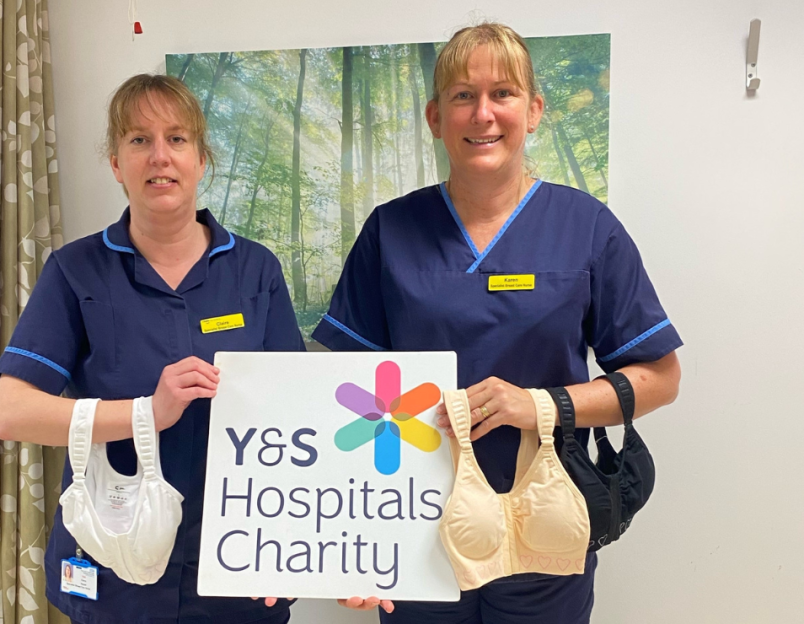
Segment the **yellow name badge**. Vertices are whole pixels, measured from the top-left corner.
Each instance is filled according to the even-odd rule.
[[[488,291],[527,290],[533,290],[535,287],[535,275],[531,274],[529,275],[495,275],[489,276]]]
[[[201,320],[200,324],[202,333],[204,334],[240,328],[244,327],[244,318],[242,313],[238,313],[229,315]]]

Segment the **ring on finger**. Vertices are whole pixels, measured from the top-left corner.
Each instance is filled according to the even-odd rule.
[[[484,420],[490,417],[490,413],[488,409],[485,405],[484,405],[479,408],[479,410],[482,415]]]

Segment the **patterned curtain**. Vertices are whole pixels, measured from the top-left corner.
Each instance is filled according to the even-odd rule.
[[[51,251],[62,244],[58,183],[47,0],[0,0],[0,48],[2,52],[1,111],[2,149],[0,167],[0,349],[5,348],[44,264]],[[70,621],[45,600],[44,551],[58,500],[64,449],[4,441],[0,450],[0,587],[2,591],[1,624],[62,624]]]

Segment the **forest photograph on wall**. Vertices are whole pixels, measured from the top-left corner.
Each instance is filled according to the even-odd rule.
[[[376,206],[421,187],[448,179],[450,165],[442,143],[431,136],[423,112],[430,98],[436,57],[443,42],[350,47],[166,55],[167,73],[181,79],[198,98],[207,119],[216,162],[215,180],[201,182],[200,206],[209,208],[224,228],[268,246],[280,258],[305,340],[325,313],[344,261],[365,219]],[[527,165],[535,177],[580,189],[606,202],[608,194],[610,38],[608,34],[525,39],[532,57],[537,86],[546,103],[538,133],[529,136],[526,148]]]

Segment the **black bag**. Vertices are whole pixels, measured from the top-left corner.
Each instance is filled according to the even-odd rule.
[[[572,401],[565,388],[553,388],[547,389],[558,407],[563,437],[563,446],[559,455],[561,462],[586,500],[590,521],[590,539],[588,551],[593,552],[617,540],[630,525],[634,515],[644,506],[653,491],[655,480],[655,466],[650,453],[632,424],[635,402],[633,388],[625,375],[616,371],[605,376],[615,389],[623,412],[624,438],[622,450],[616,453],[607,437],[606,428],[595,428],[594,432],[598,453],[597,461],[593,463],[587,452],[575,438],[575,413]]]

